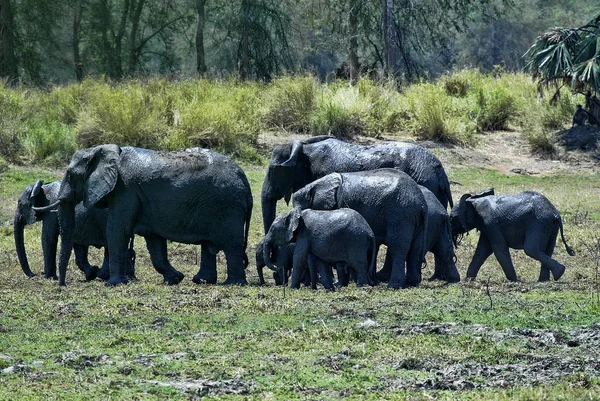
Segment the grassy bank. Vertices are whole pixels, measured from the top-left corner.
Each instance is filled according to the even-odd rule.
[[[484,170],[453,164],[451,179],[462,182],[464,193],[494,184],[499,192],[517,192],[525,188],[543,191],[555,204],[565,218],[565,235],[578,254],[570,258],[559,243],[554,257],[568,266],[565,275],[558,283],[535,283],[540,267],[521,252],[511,252],[522,283],[507,283],[494,257],[483,266],[478,281],[447,286],[424,281],[419,289],[388,291],[383,287],[359,289],[353,286],[330,293],[309,290],[287,291],[271,286],[257,287],[253,259],[247,273],[251,286],[240,288],[195,285],[190,280],[198,268],[198,246],[169,243],[169,259],[187,276],[178,287],[161,286],[161,277],[152,268],[142,238],[136,237],[138,283],[108,289],[98,280],[87,284],[72,262],[66,289],[39,277],[27,280],[18,267],[10,226],[3,226],[0,239],[0,372],[0,399],[87,400],[91,399],[194,400],[203,397],[233,399],[376,399],[555,400],[598,400],[600,356],[600,305],[597,301],[595,240],[600,228],[600,200],[597,195],[598,174],[558,174],[551,176],[510,176],[492,169]],[[59,171],[17,168],[0,175],[0,204],[8,205],[1,219],[9,219],[15,200],[24,186],[39,177],[59,178]],[[261,236],[260,191],[266,167],[244,164],[255,198],[249,249],[251,257]],[[41,272],[40,224],[25,230],[32,271]],[[471,233],[457,250],[459,270],[463,278],[479,235]],[[426,278],[432,274],[434,261],[430,257],[422,275]],[[103,252],[91,249],[92,263],[99,264]],[[224,258],[219,256],[219,279],[225,278]]]
[[[553,142],[548,132],[562,127],[570,121],[577,99],[566,92],[553,107],[547,99],[538,103],[536,86],[528,76],[520,74],[485,75],[473,70],[466,70],[442,77],[438,82],[423,82],[398,89],[393,82],[378,82],[363,78],[354,87],[344,80],[322,85],[310,76],[279,78],[268,84],[197,80],[175,82],[160,78],[116,83],[90,79],[78,84],[41,90],[32,88],[0,89],[0,156],[9,161],[59,166],[65,163],[76,149],[104,143],[112,143],[168,150],[194,146],[212,147],[241,160],[255,162],[261,158],[256,138],[260,132],[273,131],[301,132],[314,135],[331,134],[339,137],[393,135],[400,132],[422,139],[470,145],[477,143],[477,132],[513,128],[522,129],[536,149],[545,150]]]

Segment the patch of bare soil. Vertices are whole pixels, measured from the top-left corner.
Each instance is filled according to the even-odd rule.
[[[408,359],[395,362],[396,369],[419,372],[419,375],[406,375],[406,377],[389,379],[385,384],[387,390],[401,389],[420,390],[462,390],[522,386],[528,387],[552,383],[562,379],[568,375],[574,375],[584,382],[600,377],[600,323],[575,328],[569,331],[513,328],[497,330],[481,325],[462,325],[455,323],[419,323],[395,328],[397,335],[437,334],[447,336],[469,335],[475,339],[485,338],[499,344],[504,342],[525,344],[525,347],[533,352],[514,356],[515,362],[492,364],[470,360]]]
[[[249,394],[252,387],[251,384],[241,380],[235,379],[229,379],[225,380],[201,380],[179,381],[171,381],[167,382],[152,380],[145,382],[163,387],[172,387],[187,393],[202,397],[208,396],[212,397],[224,395],[242,395]]]
[[[477,168],[485,168],[496,169],[509,174],[551,175],[557,173],[576,173],[580,171],[600,171],[600,151],[598,143],[600,139],[600,128],[588,126],[578,126],[573,128],[557,132],[556,154],[551,158],[541,155],[532,154],[531,149],[521,132],[513,131],[496,131],[477,135],[477,144],[473,147],[466,147],[441,144],[429,141],[417,141],[409,137],[396,136],[377,139],[366,137],[356,137],[353,142],[368,145],[388,140],[394,140],[418,143],[427,148],[432,149],[440,158],[445,166],[467,166]],[[311,136],[291,133],[280,134],[264,133],[258,136],[259,146],[268,154],[275,145],[290,143],[293,139],[309,139]]]

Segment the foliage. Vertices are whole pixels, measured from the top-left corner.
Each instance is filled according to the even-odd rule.
[[[562,85],[568,85],[574,90],[582,93],[588,90],[598,93],[600,92],[600,14],[599,14],[586,25],[576,28],[554,28],[539,36],[524,56],[527,60],[525,70],[538,80],[540,88],[555,85],[555,97],[559,93]]]

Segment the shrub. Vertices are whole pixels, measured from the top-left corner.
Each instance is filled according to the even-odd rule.
[[[504,87],[493,87],[479,88],[477,95],[477,107],[476,116],[477,126],[482,130],[499,130],[506,129],[510,120],[516,116],[517,108],[516,110],[515,100],[509,92]]]
[[[315,109],[312,114],[310,124],[310,130],[313,135],[325,135],[329,134],[343,138],[350,138],[368,132],[367,117],[369,105],[360,96],[358,88],[351,86],[347,83],[337,83],[337,84],[325,90],[317,100]]]
[[[289,77],[281,78],[273,81],[270,86],[265,89],[263,96],[266,103],[266,110],[263,121],[267,128],[275,127],[300,132],[305,132],[309,130],[310,120],[318,90],[318,86],[311,76],[295,78]]]
[[[17,91],[2,88],[2,82],[0,82],[0,155],[9,161],[13,162],[18,161],[22,148],[21,138],[26,130],[25,111],[24,100],[22,94]]]
[[[28,160],[54,166],[59,166],[63,165],[70,160],[73,154],[77,149],[74,132],[68,127],[56,121],[37,121],[30,126],[23,140],[24,147],[26,151]]]
[[[551,133],[540,131],[527,133],[525,136],[526,139],[531,148],[531,152],[538,155],[546,157],[550,157],[556,154],[555,142],[555,138]]]
[[[469,81],[463,76],[456,74],[452,74],[454,75],[449,75],[442,78],[441,82],[444,88],[446,93],[450,96],[459,97],[465,97],[469,89],[470,85]]]

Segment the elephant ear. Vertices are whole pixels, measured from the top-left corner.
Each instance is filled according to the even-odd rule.
[[[295,234],[300,224],[300,221],[302,216],[302,212],[300,208],[296,207],[289,212],[287,219],[288,219],[287,224],[288,229],[287,230],[287,235],[286,239],[287,243],[294,242]]]
[[[116,185],[118,177],[118,169],[120,157],[120,148],[115,145],[105,145],[94,148],[94,154],[88,168],[88,175],[84,185],[84,204],[89,207],[95,205],[99,207],[105,207],[106,199],[108,195],[112,192]]]
[[[471,194],[464,194],[461,198],[459,202],[458,211],[458,217],[461,225],[465,233],[473,227],[469,228],[469,214],[473,212],[472,205],[467,201],[471,198]]]
[[[294,167],[297,165],[298,157],[303,147],[303,143],[302,142],[298,140],[294,140],[291,144],[291,148],[289,158],[276,166],[281,167]]]
[[[44,184],[43,180],[37,180],[34,185],[31,192],[30,199],[33,199],[37,197],[42,191],[42,185]]]
[[[339,193],[342,182],[342,176],[338,173],[332,173],[315,182],[310,191],[311,205],[314,209],[325,210],[330,210],[337,209],[340,205],[340,198]]]
[[[475,199],[493,195],[495,195],[494,188],[492,187],[478,193],[473,194],[472,193],[470,197],[473,199]]]

